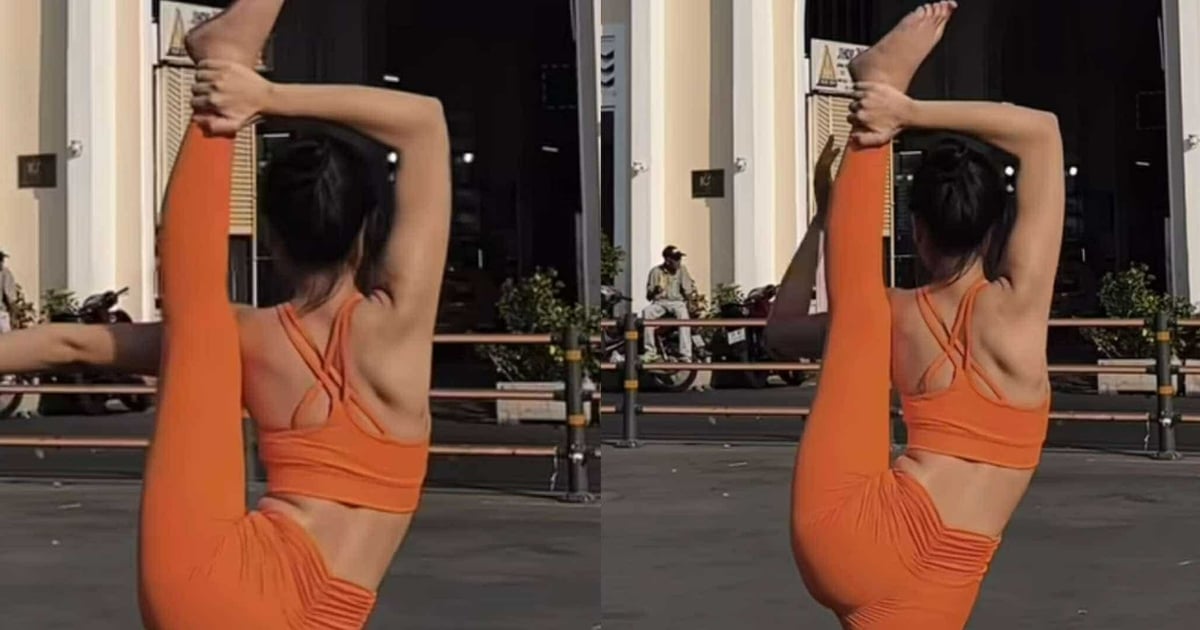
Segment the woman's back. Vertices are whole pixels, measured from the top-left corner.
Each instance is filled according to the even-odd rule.
[[[1040,433],[1043,412],[1049,393],[1045,356],[1046,323],[1012,317],[1003,283],[984,283],[978,270],[949,285],[893,292],[891,297],[893,328],[892,342],[893,384],[903,399],[925,405],[953,406],[953,422],[977,429],[989,412],[1002,421],[999,427],[987,427],[997,433],[997,445],[1023,433]],[[1024,493],[1033,474],[1032,467],[1002,466],[914,446],[895,462],[896,468],[912,475],[928,490],[947,526],[997,536],[1003,530]],[[941,405],[944,399],[955,395],[952,405]]]
[[[376,311],[381,307],[351,291],[339,293],[312,311],[301,314],[292,307],[244,310],[239,319],[243,367],[243,399],[262,441],[265,437],[309,430],[312,441],[332,440],[318,430],[337,420],[350,428],[350,437],[372,436],[364,444],[396,445],[396,457],[414,460],[412,468],[424,468],[423,451],[429,436],[428,392],[429,386],[429,340],[406,343],[403,336],[383,335],[373,328],[382,319]],[[333,575],[373,589],[380,582],[409,527],[413,513],[357,507],[302,491],[268,493],[258,507],[285,513],[306,528],[317,542]],[[318,371],[330,373],[334,380],[344,377],[351,401],[336,412],[337,392],[330,393]],[[342,360],[328,370],[312,363],[336,356],[340,351]],[[402,371],[387,368],[399,358],[411,367]],[[306,361],[298,343],[314,346]],[[339,317],[346,318],[342,330],[338,330]],[[334,346],[344,338],[345,344],[339,349]]]
[[[970,356],[982,378],[973,369],[969,373],[985,393],[995,386],[1000,392],[991,391],[1018,407],[1040,404],[1045,398],[1048,384],[1046,357],[1047,322],[1018,319],[1006,308],[1007,289],[1000,283],[992,282],[979,290],[969,321],[963,322],[966,335],[971,341]],[[942,390],[950,385],[956,372],[951,361],[930,372],[924,384],[920,382],[926,371],[946,353],[918,303],[919,290],[895,290],[891,296],[893,325],[893,377],[896,390],[903,394],[925,394]],[[968,276],[948,286],[924,289],[939,320],[952,328],[960,304],[979,281]]]

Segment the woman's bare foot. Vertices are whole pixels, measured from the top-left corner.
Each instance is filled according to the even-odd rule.
[[[855,81],[867,81],[885,83],[905,93],[915,72],[941,38],[947,23],[958,5],[952,0],[924,4],[907,15],[888,33],[871,48],[855,57],[849,64],[849,70]]]
[[[185,38],[185,46],[191,58],[197,62],[203,59],[216,59],[230,61],[251,67],[256,65],[285,0],[237,0],[229,8],[189,31]]]

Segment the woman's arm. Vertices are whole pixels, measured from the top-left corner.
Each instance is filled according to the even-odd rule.
[[[400,158],[395,188],[396,214],[386,247],[384,264],[391,304],[408,325],[385,328],[403,333],[427,329],[432,334],[448,246],[451,208],[450,162],[448,129],[440,102],[434,98],[394,90],[348,85],[287,85],[271,83],[251,69],[229,62],[211,60],[200,63],[192,103],[206,132],[219,135],[232,133],[260,115],[314,118],[350,127],[399,152]]]
[[[809,227],[793,257],[780,283],[764,332],[764,340],[769,352],[781,360],[794,361],[803,357],[817,357],[823,353],[825,330],[827,319],[827,313],[809,313],[818,270],[823,218],[819,213]]]
[[[161,344],[161,323],[109,324],[108,325],[52,323],[14,331],[0,335],[0,373],[7,374],[57,370],[80,365],[105,368],[133,374],[154,375],[158,373]]]
[[[1065,177],[1062,141],[1056,117],[1052,114],[1008,104],[989,103],[917,102],[912,110],[911,124],[915,127],[941,128],[973,135],[1014,155],[1019,161],[1016,188],[1017,211],[1015,221],[998,270],[1011,286],[1015,304],[1020,312],[1044,318],[1049,315],[1060,254],[1065,212]]]
[[[819,357],[823,352],[827,313],[809,313],[820,260],[820,250],[829,191],[832,180],[832,164],[838,152],[834,145],[834,138],[830,135],[814,168],[813,189],[816,213],[780,282],[764,333],[764,340],[770,353],[781,360],[794,361],[803,357]]]
[[[915,101],[889,87],[876,84],[860,84],[852,121],[869,129],[855,136],[868,145],[885,143],[899,129],[905,127],[948,130],[975,136],[1015,156],[1020,162],[1017,183],[1017,216],[998,271],[1010,287],[1017,314],[1044,318],[1048,316],[1059,259],[1065,211],[1065,179],[1062,141],[1056,117],[1050,113],[1004,103]]]

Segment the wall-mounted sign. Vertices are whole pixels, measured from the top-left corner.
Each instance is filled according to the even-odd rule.
[[[619,56],[623,55],[623,30],[618,31],[606,26],[605,31],[600,40],[599,61],[599,78],[601,93],[601,107],[610,109],[618,107],[621,99],[618,64],[622,61]]]
[[[859,54],[867,50],[868,46],[812,38],[810,49],[810,88],[812,92],[832,94],[849,94],[853,92],[853,82],[848,67],[849,62]]]
[[[55,153],[34,155],[18,156],[17,162],[18,166],[18,188],[22,189],[31,188],[56,188],[57,162]]]
[[[692,171],[691,175],[692,191],[692,198],[720,198],[724,197],[724,169],[714,169],[712,170],[706,170]]]

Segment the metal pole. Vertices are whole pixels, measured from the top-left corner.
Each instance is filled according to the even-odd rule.
[[[244,463],[245,469],[245,488],[247,505],[251,505],[252,485],[260,479],[260,469],[257,448],[257,436],[255,424],[253,419],[246,417],[243,422]]]
[[[1172,351],[1170,323],[1170,314],[1164,310],[1155,314],[1154,323],[1156,354],[1155,368],[1157,385],[1156,393],[1156,414],[1158,426],[1158,445],[1155,458],[1162,460],[1176,460],[1182,458],[1176,447],[1174,426],[1178,418],[1173,406],[1175,390],[1172,371]]]
[[[623,392],[623,433],[622,438],[616,445],[623,448],[635,448],[639,446],[637,435],[637,394],[639,383],[639,344],[638,321],[636,313],[628,312],[624,319],[624,335]]]
[[[584,503],[593,501],[595,497],[588,491],[586,430],[587,419],[583,411],[582,362],[581,335],[577,326],[573,324],[567,330],[563,344],[564,354],[564,363],[566,370],[565,397],[567,420],[567,447],[568,491],[562,500],[572,503]]]

